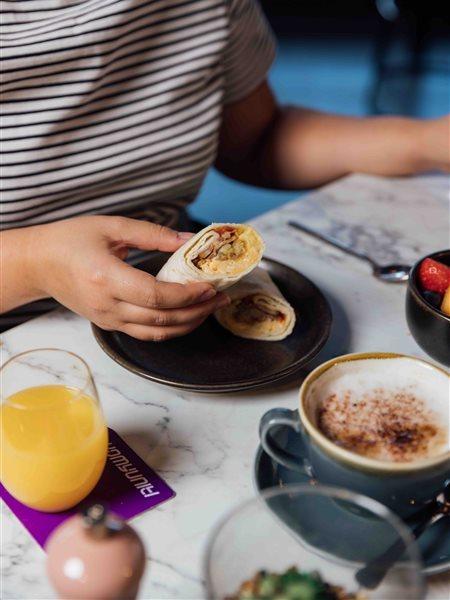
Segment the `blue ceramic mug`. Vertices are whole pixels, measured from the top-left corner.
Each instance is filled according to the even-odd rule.
[[[324,363],[308,375],[300,389],[298,410],[276,408],[269,411],[262,417],[260,425],[260,437],[263,448],[275,461],[286,467],[303,473],[323,484],[338,486],[373,497],[404,517],[415,512],[420,505],[435,497],[450,478],[449,422],[450,416],[450,378],[446,371],[418,358],[388,353],[367,353],[341,356]],[[427,406],[433,407],[434,398],[439,404],[438,421],[442,426],[441,444],[431,455],[410,459],[406,462],[372,458],[339,445],[325,436],[318,426],[321,394],[333,389],[333,380],[343,387],[342,381],[351,389],[363,385],[370,389],[370,381],[379,388],[379,377],[389,386],[392,381],[402,384],[404,388],[412,391],[419,397],[428,395]],[[271,433],[281,427],[289,427],[298,434],[301,444],[301,455],[294,455],[277,444]]]

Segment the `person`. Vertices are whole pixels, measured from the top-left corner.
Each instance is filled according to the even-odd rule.
[[[50,297],[105,329],[116,329],[142,340],[161,340],[188,333],[228,299],[203,282],[184,285],[162,283],[124,261],[130,249],[175,251],[190,235],[174,231],[175,219],[196,196],[208,169],[214,164],[227,176],[256,185],[284,188],[314,187],[355,171],[388,176],[412,174],[432,169],[449,170],[449,117],[421,121],[399,117],[356,118],[327,114],[302,108],[279,106],[266,78],[276,50],[272,32],[255,0],[6,0],[2,2],[2,156],[1,311],[8,324],[25,314],[19,307]]]

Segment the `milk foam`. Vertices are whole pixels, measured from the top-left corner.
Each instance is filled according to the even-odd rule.
[[[350,389],[352,402],[360,402],[369,395],[377,390],[383,389],[386,396],[397,394],[409,394],[422,401],[430,412],[431,418],[442,428],[444,435],[440,437],[441,442],[438,448],[434,448],[433,455],[441,454],[450,449],[450,381],[446,373],[413,359],[400,357],[387,359],[365,359],[341,362],[333,366],[311,384],[308,390],[305,400],[305,409],[312,423],[317,426],[320,409],[330,396],[335,395],[343,397]]]

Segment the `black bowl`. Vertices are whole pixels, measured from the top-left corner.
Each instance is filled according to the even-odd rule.
[[[406,298],[406,316],[408,325],[412,335],[421,348],[432,358],[446,366],[450,366],[450,317],[431,304],[423,297],[418,279],[419,267],[423,258],[413,266],[410,274]],[[430,258],[450,266],[450,249],[434,253],[425,258]]]

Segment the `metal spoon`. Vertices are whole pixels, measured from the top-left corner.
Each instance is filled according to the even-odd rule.
[[[401,557],[405,549],[405,544],[400,538],[384,552],[356,572],[355,579],[359,584],[367,589],[373,589],[377,587],[385,577],[387,573]],[[417,540],[425,531],[429,527],[442,518],[446,518],[450,517],[450,482],[447,482],[439,496],[434,499],[426,505],[415,514],[416,523],[412,530],[413,537]]]
[[[380,265],[373,260],[370,256],[356,251],[334,238],[325,234],[320,233],[292,220],[287,223],[292,227],[310,235],[320,240],[340,249],[349,254],[367,262],[372,266],[373,274],[376,278],[388,283],[400,283],[408,280],[411,266],[402,264]]]

